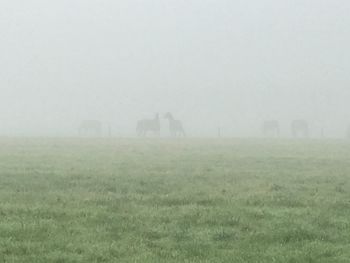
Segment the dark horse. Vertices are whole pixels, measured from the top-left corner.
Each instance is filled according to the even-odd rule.
[[[138,121],[137,124],[136,131],[138,136],[142,137],[147,136],[148,131],[149,132],[153,132],[155,134],[153,135],[159,136],[160,134],[160,121],[159,114],[156,114],[154,119],[147,119]]]
[[[349,140],[350,138],[350,124],[347,129],[347,133],[346,136]]]
[[[79,133],[80,135],[99,136],[102,134],[102,124],[100,121],[96,120],[86,120],[82,121],[79,127]]]
[[[278,137],[280,134],[280,126],[278,121],[274,120],[271,120],[263,122],[262,127],[262,132],[265,137],[270,136],[274,136]]]
[[[303,120],[294,120],[291,125],[291,129],[293,137],[295,138],[300,137],[300,136],[304,138],[308,138],[309,136],[309,125],[307,121]]]
[[[186,135],[181,121],[177,120],[175,120],[172,114],[168,112],[164,116],[165,119],[168,119],[169,123],[169,128],[171,136],[174,137],[182,136],[185,137]]]

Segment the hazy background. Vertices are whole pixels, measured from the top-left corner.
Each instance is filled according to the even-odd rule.
[[[97,119],[112,125],[114,135],[124,136],[135,135],[136,120],[144,118],[152,118],[155,112],[163,113],[170,111],[183,122],[188,134],[195,136],[216,136],[217,127],[222,126],[224,136],[260,136],[261,121],[265,119],[277,119],[281,121],[283,135],[289,135],[290,120],[303,118],[310,121],[313,135],[320,136],[321,127],[325,126],[325,135],[331,137],[344,137],[346,128],[350,121],[350,2],[346,0],[239,0],[142,0],[0,0],[0,135],[33,135],[72,136],[77,135],[77,127],[83,119]],[[164,121],[162,133],[166,135],[167,123]]]

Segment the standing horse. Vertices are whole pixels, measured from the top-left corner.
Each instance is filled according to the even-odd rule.
[[[296,138],[300,136],[304,138],[308,138],[309,136],[309,125],[307,121],[303,120],[294,120],[291,125],[291,129],[293,137]]]
[[[147,136],[148,131],[149,132],[153,132],[156,136],[159,136],[160,134],[160,121],[159,114],[156,114],[154,119],[150,119],[150,120],[147,119],[138,121],[137,124],[136,131],[138,136],[143,137]]]
[[[102,133],[102,124],[100,121],[94,120],[85,120],[83,121],[82,121],[79,127],[79,133],[80,135],[91,136],[100,136]]]
[[[169,128],[171,136],[174,137],[182,136],[185,137],[186,135],[181,121],[177,120],[176,121],[171,113],[166,113],[164,116],[165,119],[168,119],[169,123]]]
[[[350,139],[350,125],[348,125],[347,131],[346,135],[347,139]]]
[[[271,120],[263,122],[262,126],[262,130],[264,137],[271,136],[271,135],[277,137],[280,135],[280,126],[278,121],[274,120]]]

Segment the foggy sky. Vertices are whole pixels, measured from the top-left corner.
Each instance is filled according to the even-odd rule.
[[[350,2],[345,0],[211,0],[117,0],[0,0],[0,135],[75,135],[79,122],[85,119],[97,119],[111,124],[115,135],[134,135],[136,120],[144,118],[152,118],[156,112],[164,113],[170,111],[181,121],[190,135],[215,136],[219,125],[226,136],[259,136],[261,120],[276,119],[281,121],[283,132],[287,136],[290,121],[294,119],[305,119],[310,121],[314,136],[318,136],[322,126],[328,136],[344,136],[346,127],[350,122],[350,15]],[[166,134],[167,124],[164,120],[162,133]]]

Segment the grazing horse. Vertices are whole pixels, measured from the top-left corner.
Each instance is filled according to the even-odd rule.
[[[159,136],[160,134],[160,121],[159,114],[156,114],[154,119],[150,119],[150,120],[147,119],[138,121],[137,124],[136,130],[139,137],[146,137],[148,132],[152,132],[155,134],[153,135]]]
[[[270,120],[268,121],[264,121],[262,125],[262,132],[265,137],[272,135],[273,136],[278,137],[280,134],[280,126],[278,121],[274,120]]]
[[[166,113],[164,116],[165,119],[168,119],[169,123],[169,128],[171,136],[174,137],[182,136],[185,137],[186,135],[181,121],[177,120],[176,121],[171,113]]]
[[[293,137],[296,138],[301,136],[303,138],[308,138],[309,136],[309,125],[307,121],[303,120],[294,120],[291,125],[291,129]]]
[[[100,121],[96,120],[85,120],[83,121],[82,121],[79,127],[79,134],[81,135],[96,136],[100,136],[102,133],[102,124]]]

